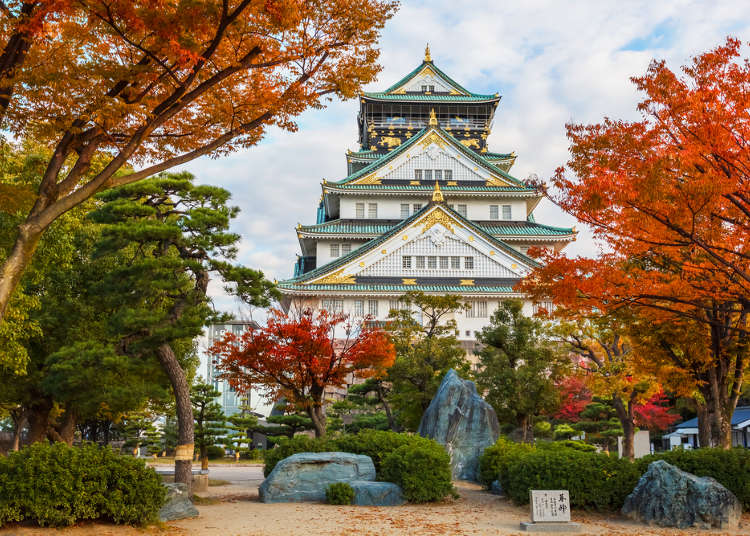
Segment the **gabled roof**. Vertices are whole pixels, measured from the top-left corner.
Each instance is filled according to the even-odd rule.
[[[750,406],[737,406],[732,416],[731,425],[735,426],[750,420]],[[678,430],[686,428],[698,428],[698,421],[697,417],[683,422],[677,425],[676,428]]]
[[[314,225],[304,225],[297,228],[299,232],[311,234],[354,235],[380,235],[387,232],[400,223],[400,220],[356,220],[338,219]],[[549,226],[527,221],[499,221],[495,222],[483,221],[475,224],[486,233],[495,236],[547,236],[551,237],[572,235],[576,232],[571,228],[565,228]]]
[[[369,241],[351,252],[309,272],[297,277],[281,282],[285,284],[295,284],[316,279],[343,267],[353,260],[369,252],[415,222],[419,220],[428,212],[434,210],[442,210],[458,223],[469,229],[510,256],[531,267],[539,266],[538,262],[515,249],[511,246],[487,233],[478,226],[441,202],[437,204],[432,202],[382,235]]]
[[[481,156],[458,141],[453,136],[438,125],[432,125],[422,129],[413,136],[388,153],[361,169],[332,184],[341,185],[347,184],[367,176],[402,154],[420,141],[430,136],[433,132],[449,143],[461,153],[472,161],[506,180],[517,188],[533,190],[511,175],[497,166],[491,163]]]
[[[364,92],[362,97],[378,100],[402,100],[425,101],[461,101],[465,102],[478,101],[499,101],[501,97],[497,94],[478,94],[470,92],[436,66],[429,55],[428,49],[424,61],[400,80],[382,92]],[[412,80],[427,71],[451,88],[450,95],[438,94],[407,94],[402,88]]]

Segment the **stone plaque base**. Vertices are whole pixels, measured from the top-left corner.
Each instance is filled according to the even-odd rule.
[[[537,523],[531,522],[520,522],[521,531],[543,533],[576,533],[581,531],[581,527],[580,523],[572,522],[541,522]]]

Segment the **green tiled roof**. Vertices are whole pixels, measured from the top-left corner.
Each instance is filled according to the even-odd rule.
[[[379,235],[390,231],[398,223],[377,223],[373,222],[361,223],[349,221],[334,220],[324,223],[299,227],[302,232],[332,234],[375,234]],[[575,233],[571,228],[563,228],[544,225],[531,222],[527,222],[521,225],[495,224],[476,224],[484,232],[491,235],[510,236],[565,236]]]
[[[458,293],[514,293],[513,287],[487,286],[474,286],[468,285],[464,286],[450,285],[386,285],[364,284],[347,284],[339,285],[319,284],[309,284],[305,285],[289,281],[278,282],[277,286],[282,288],[315,291],[355,291],[395,292],[404,293],[408,291],[438,292],[443,293],[453,292]]]
[[[353,251],[296,278],[288,279],[285,283],[294,283],[316,278],[332,271],[366,252],[371,250],[391,237],[420,217],[424,213],[433,207],[430,203],[380,236],[369,241]],[[487,233],[475,224],[444,205],[444,209],[461,222],[479,234],[483,235],[500,249],[530,266],[539,266],[538,262],[515,249],[511,246]]]
[[[477,97],[487,99],[487,98],[500,99],[495,95],[485,95],[475,94],[469,91],[459,84],[440,69],[431,61],[423,61],[413,70],[397,82],[382,92],[372,93],[364,93],[369,96],[378,95],[388,96],[387,94],[396,90],[413,78],[427,65],[446,82],[456,90],[462,93],[461,97],[467,97],[472,98]],[[403,97],[406,95],[398,95],[398,97]],[[448,96],[454,98],[460,96]],[[429,97],[436,97],[434,96],[426,96]]]
[[[493,159],[504,159],[515,158],[516,155],[513,153],[502,153],[486,152],[481,154],[482,158]]]
[[[413,136],[390,152],[361,169],[351,174],[346,178],[334,183],[339,185],[348,183],[377,169],[405,151],[431,129],[437,130],[449,140],[451,144],[455,147],[463,154],[476,163],[485,167],[491,170],[522,188],[531,190],[519,180],[488,161],[478,154],[457,141],[452,135],[438,126],[427,127],[422,129]]]
[[[376,185],[368,184],[352,184],[328,183],[327,186],[346,189],[357,190],[385,190],[408,191],[427,191],[431,192],[435,186],[425,185],[411,185],[407,184],[401,185],[385,184]],[[487,186],[483,184],[480,186],[440,186],[441,190],[445,192],[461,192],[466,191],[489,192],[521,192],[526,191],[531,192],[536,190],[530,187],[512,186]]]
[[[494,95],[479,95],[481,94],[463,95],[407,94],[388,94],[380,92],[376,93],[370,93],[366,92],[362,95],[367,98],[382,100],[417,101],[427,101],[470,102],[479,102],[499,100],[501,97]]]

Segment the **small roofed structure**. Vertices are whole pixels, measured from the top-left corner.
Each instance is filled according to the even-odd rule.
[[[699,442],[698,421],[697,417],[676,425],[673,431],[662,436],[666,447],[670,450],[677,448],[692,449],[702,447]],[[732,427],[732,447],[750,447],[750,406],[741,406],[736,408],[731,421]]]

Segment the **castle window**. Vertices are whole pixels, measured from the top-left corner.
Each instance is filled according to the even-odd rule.
[[[368,300],[368,314],[374,317],[377,317],[378,313],[378,300],[374,300],[370,299],[372,300]]]
[[[447,256],[441,256],[440,259],[440,269],[444,270],[449,268],[449,257]]]
[[[355,300],[354,303],[354,308],[353,310],[354,316],[360,317],[364,316],[364,301],[362,300]]]
[[[430,92],[434,92],[435,90],[435,86],[433,85],[429,85],[429,90]]]
[[[414,204],[413,205],[413,213],[417,213],[421,208],[421,204],[417,203],[416,203]]]
[[[435,180],[442,180],[442,170],[438,169],[439,170],[434,170],[434,176]]]
[[[323,309],[327,310],[329,312],[343,312],[343,300],[339,299],[323,299],[321,303]]]
[[[427,90],[428,86],[426,85],[422,85],[421,88],[422,92],[427,92]]]
[[[372,219],[376,219],[378,217],[377,214],[377,203],[368,203],[368,218]]]
[[[458,256],[452,256],[451,259],[451,269],[460,269],[460,257]]]
[[[502,219],[507,220],[511,220],[511,205],[502,205]]]
[[[497,205],[491,205],[489,206],[490,212],[490,219],[493,220],[498,220],[499,218],[499,206]]]
[[[341,252],[342,256],[345,255],[349,254],[351,251],[351,244],[349,243],[343,243],[345,244],[341,244]]]
[[[425,257],[423,256],[417,256],[416,259],[416,268],[419,269],[424,269],[425,267]]]
[[[443,170],[444,179],[447,180],[452,180],[453,176],[452,175],[452,170],[450,169],[445,169],[447,170]]]
[[[467,217],[467,205],[463,204],[458,204],[457,207],[457,211],[461,216],[466,217]]]
[[[414,176],[415,180],[422,180],[422,170],[420,169],[415,169],[414,172]]]
[[[330,244],[330,254],[331,258],[335,258],[339,257],[340,253],[339,252],[339,244]]]
[[[432,180],[432,170],[428,169],[424,170],[423,169],[424,178],[425,180],[430,181]]]
[[[365,204],[363,203],[356,203],[356,218],[360,219],[364,219],[365,215]]]
[[[464,269],[469,270],[473,270],[474,268],[474,258],[469,256],[468,256],[464,258]]]
[[[467,310],[466,314],[467,318],[487,318],[487,301],[475,301],[470,304],[471,308]]]
[[[428,256],[427,259],[427,268],[430,269],[437,269],[437,257],[435,256]]]
[[[409,214],[409,204],[407,203],[405,204],[400,204],[400,215],[401,219],[403,219],[408,218]]]
[[[402,259],[402,268],[405,269],[411,269],[412,267],[412,263],[411,256],[403,256]]]

